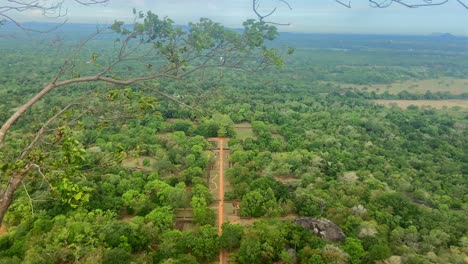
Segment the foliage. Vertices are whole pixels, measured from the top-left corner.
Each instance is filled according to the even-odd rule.
[[[219,239],[220,243],[220,247],[223,249],[230,250],[232,250],[240,247],[240,242],[242,239],[243,233],[243,229],[241,225],[237,224],[223,223],[222,227],[222,231],[223,231]]]
[[[162,96],[155,100],[153,90],[136,85],[117,87],[112,85],[78,84],[54,91],[37,104],[13,126],[0,156],[1,182],[6,183],[9,175],[32,163],[36,164],[24,180],[5,219],[9,232],[0,236],[0,263],[99,263],[138,262],[169,263],[205,263],[216,260],[220,249],[235,252],[232,259],[240,263],[270,263],[291,261],[289,251],[295,251],[298,263],[373,263],[397,254],[406,263],[462,263],[466,257],[466,176],[467,110],[460,108],[433,109],[429,107],[387,108],[372,103],[377,98],[412,99],[466,98],[464,94],[413,91],[410,86],[405,92],[392,93],[376,89],[396,81],[445,77],[466,78],[468,68],[464,42],[456,39],[442,40],[432,37],[392,36],[392,41],[386,36],[285,35],[297,51],[284,61],[286,67],[265,70],[248,76],[236,71],[214,69],[221,55],[228,63],[245,55],[266,56],[270,62],[281,64],[273,51],[260,48],[277,33],[270,25],[248,20],[243,31],[235,33],[205,18],[187,28],[176,27],[169,18],[161,18],[152,13],[143,13],[133,27],[118,23],[112,25],[121,42],[111,43],[116,35],[94,41],[78,55],[73,71],[84,76],[103,66],[119,50],[111,48],[131,37],[131,42],[156,45],[160,61],[149,66],[153,60],[130,61],[108,74],[117,78],[152,73],[166,61],[169,68],[181,74],[201,65],[199,60],[188,61],[190,53],[198,55],[221,44],[241,51],[223,54],[219,49],[202,74],[187,77],[186,81],[162,79],[145,83],[151,88],[180,100],[191,109]],[[2,39],[0,47],[5,53],[0,62],[0,120],[4,121],[21,102],[36,92],[36,85],[53,77],[60,64],[49,48],[33,47],[15,39]],[[210,207],[214,200],[206,178],[215,161],[206,137],[229,137],[229,168],[226,173],[229,189],[225,198],[240,201],[240,212],[252,225],[223,224],[223,233],[218,237],[214,212]],[[284,218],[296,215],[328,218],[341,227],[348,237],[345,242],[331,244]],[[48,127],[38,146],[25,159],[16,160],[44,123],[74,99],[80,104],[66,111]],[[178,231],[175,208],[193,208],[194,225]],[[235,140],[235,123],[249,122],[254,133],[247,137]],[[85,64],[95,52],[95,63]],[[279,47],[285,39],[281,39],[271,45]],[[351,84],[363,86],[359,89],[348,88]]]
[[[201,262],[205,262],[211,260],[218,254],[219,248],[219,241],[216,228],[209,225],[205,225],[200,227],[188,236],[188,241],[189,247],[192,253],[197,259],[197,260]]]

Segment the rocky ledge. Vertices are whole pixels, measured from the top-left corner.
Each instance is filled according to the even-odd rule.
[[[321,238],[333,242],[339,242],[343,241],[346,237],[341,228],[332,222],[326,219],[319,219],[311,217],[298,217],[295,221],[296,224],[301,226],[304,228],[309,230],[313,232]]]

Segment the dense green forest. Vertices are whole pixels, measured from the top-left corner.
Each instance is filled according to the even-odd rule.
[[[52,91],[15,123],[0,153],[0,184],[5,184],[8,171],[24,165],[16,159],[49,119],[69,104],[74,104],[47,126],[39,144],[30,154],[37,168],[28,174],[5,218],[0,237],[0,263],[217,263],[219,251],[227,251],[232,263],[385,263],[456,263],[466,263],[468,256],[468,187],[468,110],[462,107],[442,108],[410,106],[404,109],[376,104],[373,99],[468,99],[468,90],[454,92],[429,88],[422,93],[410,89],[397,93],[350,88],[346,85],[389,85],[398,81],[449,78],[468,83],[468,56],[467,39],[458,37],[301,34],[284,33],[270,45],[283,49],[290,46],[295,49],[293,54],[284,56],[284,67],[271,67],[254,73],[233,69],[211,69],[183,80],[159,79],[123,87],[109,84],[91,83],[74,84]],[[55,38],[62,32],[1,39],[0,44],[0,123],[4,122],[15,110],[53,78],[70,52],[70,47],[91,31],[68,23],[61,30],[68,32],[66,42]],[[224,176],[228,184],[224,200],[239,202],[239,223],[224,222],[222,235],[218,234],[215,196],[210,188],[210,171],[218,158],[210,141],[214,136],[229,139],[226,148],[229,165]],[[72,74],[85,74],[97,65],[84,63],[97,54],[96,62],[102,64],[115,53],[115,36],[97,37],[84,47]],[[330,242],[294,223],[292,219],[300,216],[328,219],[340,227],[346,236],[342,242]],[[124,75],[146,70],[151,66],[143,60],[129,62],[112,74]],[[180,208],[192,208],[191,223],[183,226],[178,223]]]

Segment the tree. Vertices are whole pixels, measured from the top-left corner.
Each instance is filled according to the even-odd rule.
[[[178,183],[168,194],[168,204],[174,208],[181,208],[185,207],[186,203],[186,192],[185,187],[186,187],[184,183]]]
[[[295,203],[296,210],[300,215],[309,216],[320,216],[324,213],[325,209],[329,206],[326,200],[313,194],[310,190],[306,189],[299,189],[296,194]]]
[[[197,230],[192,233],[189,239],[189,246],[191,250],[193,255],[200,261],[205,263],[208,262],[214,258],[218,252],[219,248],[219,239],[217,233],[217,228],[209,225],[205,225],[207,226],[202,226]]]
[[[260,241],[257,239],[243,239],[239,249],[237,257],[240,264],[241,263],[261,263],[261,259],[262,249]]]
[[[243,229],[241,225],[237,224],[223,223],[222,228],[222,233],[220,237],[220,245],[222,249],[231,250],[232,250],[239,247],[240,246],[240,242],[242,238],[243,233]]]
[[[158,207],[145,216],[145,220],[154,224],[159,230],[161,232],[171,228],[173,226],[175,217],[173,210],[168,206],[163,206],[165,207]]]
[[[320,253],[321,253],[319,249],[312,249],[311,247],[307,246],[298,252],[298,255],[299,263],[318,264],[323,264],[325,263]]]
[[[185,252],[188,246],[187,241],[186,233],[184,233],[178,230],[168,230],[162,234],[161,238],[161,242],[158,247],[158,250],[154,253],[153,258],[156,263],[160,263],[164,259],[169,259]]]
[[[206,204],[211,204],[213,201],[214,200],[212,195],[209,189],[205,186],[201,184],[196,184],[192,189],[192,195],[198,197],[203,198],[206,202]]]
[[[259,10],[260,0],[253,0],[253,9],[259,21],[246,20],[243,33],[237,33],[207,19],[202,19],[198,22],[190,24],[190,29],[185,31],[174,26],[173,21],[168,18],[160,18],[151,12],[143,13],[134,11],[137,21],[132,28],[125,26],[122,21],[114,23],[110,30],[120,35],[115,44],[119,47],[112,58],[106,60],[93,52],[90,63],[96,66],[95,71],[83,76],[76,70],[79,63],[78,56],[84,52],[83,47],[98,35],[107,30],[100,30],[80,43],[79,47],[66,59],[57,74],[42,90],[21,106],[5,122],[0,129],[1,166],[3,170],[0,189],[0,224],[13,199],[14,194],[27,177],[34,172],[45,176],[33,151],[46,131],[59,116],[77,105],[69,104],[56,114],[51,116],[37,132],[35,137],[19,156],[9,156],[10,151],[5,151],[5,138],[12,125],[48,93],[53,90],[62,87],[86,83],[101,82],[122,86],[163,78],[180,80],[196,72],[204,72],[214,68],[224,68],[258,70],[270,64],[282,65],[281,58],[275,50],[267,47],[266,43],[277,36],[276,28],[269,24],[275,23],[264,21],[275,12],[276,8],[263,15]],[[62,7],[65,0],[58,1],[50,5],[45,2],[32,0],[30,1],[9,1],[9,5],[0,5],[0,16],[7,20],[17,21],[9,14],[29,10],[39,11],[46,15],[55,14],[59,17],[63,17]],[[405,0],[369,1],[371,7],[384,8],[396,3],[410,8],[441,5],[449,1],[423,1],[419,4],[409,4]],[[156,54],[155,58],[131,74],[122,76],[118,68],[130,61],[140,61],[149,54]],[[74,1],[84,5],[104,3],[108,0]],[[166,94],[156,91],[161,95],[183,104],[183,102]],[[335,1],[347,7],[351,7],[351,2]],[[462,7],[468,8],[464,1],[456,0]],[[280,1],[289,6],[288,1]]]
[[[391,252],[387,245],[385,244],[375,244],[377,245],[372,245],[369,250],[368,257],[370,261],[374,262],[374,261],[386,259],[390,257],[391,256]]]
[[[262,216],[265,212],[265,205],[264,207],[265,202],[266,202],[264,197],[260,192],[255,190],[248,193],[243,197],[240,204],[241,210],[241,215],[246,216],[250,216],[257,217]]]
[[[129,252],[124,250],[121,248],[114,248],[105,252],[104,257],[103,255],[102,263],[109,264],[113,264],[115,263],[120,264],[128,263],[132,261],[132,256]]]
[[[282,252],[285,247],[287,242],[285,238],[288,231],[286,224],[276,220],[270,220],[268,221],[260,220],[246,230],[241,242],[241,244],[238,253],[238,261],[241,263],[272,263],[280,258]]]
[[[325,263],[342,264],[348,263],[348,255],[339,248],[332,245],[326,245],[322,250],[322,257],[325,262]]]
[[[197,196],[194,196],[191,201],[191,205],[193,209],[193,220],[195,224],[204,225],[214,225],[215,219],[216,217],[214,212],[207,204],[205,199],[201,197]]]
[[[131,214],[136,213],[142,212],[144,208],[147,207],[149,201],[148,200],[146,196],[138,191],[133,189],[126,191],[122,196],[123,203],[127,208],[127,212]]]
[[[282,61],[276,50],[266,46],[268,41],[274,40],[278,34],[276,28],[262,21],[248,20],[243,23],[243,33],[226,29],[221,25],[203,17],[199,22],[189,24],[190,29],[184,30],[174,26],[174,22],[168,18],[160,18],[152,12],[143,13],[134,11],[136,21],[132,28],[125,26],[123,22],[117,21],[109,29],[99,30],[88,38],[81,42],[79,46],[64,62],[54,78],[38,93],[17,109],[5,122],[0,129],[0,145],[1,151],[7,153],[6,136],[12,125],[34,105],[52,90],[66,86],[78,85],[84,83],[103,82],[119,86],[126,86],[137,83],[146,82],[160,78],[181,80],[197,72],[208,72],[214,68],[222,68],[253,71],[260,70],[269,65],[274,64],[281,65]],[[13,195],[26,177],[34,171],[40,171],[39,160],[33,154],[33,149],[39,145],[41,138],[52,123],[56,119],[67,110],[76,105],[69,105],[50,118],[36,134],[36,138],[21,153],[19,157],[5,157],[1,165],[3,172],[1,180],[0,199],[0,224],[13,199]],[[95,64],[96,72],[83,76],[75,70],[76,65],[83,64],[78,59],[82,52],[85,45],[98,35],[105,32],[112,32],[118,36],[115,43],[120,43],[120,47],[116,51],[113,58],[100,58],[98,53],[93,55],[89,63]],[[132,61],[142,61],[145,58],[145,62],[138,71],[132,72],[125,76],[121,76],[119,68]],[[148,61],[148,54],[152,54],[152,60]]]
[[[365,251],[360,240],[349,237],[345,239],[345,243],[343,248],[346,253],[349,254],[350,258],[351,259],[349,259],[352,264],[357,264],[361,263],[361,259],[365,256]]]

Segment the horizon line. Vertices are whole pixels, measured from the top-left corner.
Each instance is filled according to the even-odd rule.
[[[386,36],[420,36],[435,37],[439,37],[443,35],[450,35],[456,38],[468,38],[468,35],[455,34],[450,32],[445,32],[417,33],[388,33],[366,32],[331,32],[333,31],[325,32],[316,32],[294,31],[283,31],[277,26],[279,34],[285,33],[294,34],[315,34],[338,35],[363,35]],[[96,26],[100,25],[103,26],[112,24],[108,23],[101,24],[89,22],[68,22],[64,23],[54,22],[25,21],[20,24],[47,24],[56,26],[61,24],[63,24],[56,29],[58,30],[64,26],[69,25],[85,25]],[[0,25],[0,30],[6,26],[17,29],[21,31],[21,28],[17,27],[14,22],[6,21],[1,27]],[[243,28],[229,27],[226,26],[226,28],[237,30]],[[189,26],[186,24],[175,24],[175,26]],[[125,25],[131,25],[131,23],[125,23]]]

